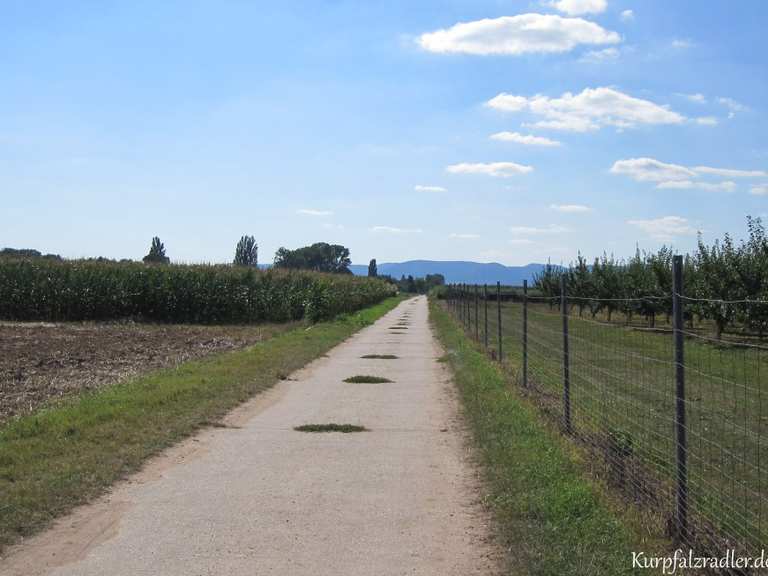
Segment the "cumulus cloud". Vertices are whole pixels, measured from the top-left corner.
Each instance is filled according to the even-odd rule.
[[[370,228],[370,231],[378,233],[384,233],[400,235],[401,234],[421,233],[424,231],[421,229],[411,229],[388,226],[374,226]]]
[[[768,184],[761,184],[752,186],[750,190],[750,194],[758,196],[768,196]]]
[[[545,227],[514,226],[509,229],[513,235],[524,236],[536,236],[545,235],[560,234],[568,231],[568,229],[564,227],[552,224]]]
[[[726,178],[757,178],[768,177],[768,172],[759,170],[745,170],[704,166],[687,167],[680,165],[664,163],[652,158],[636,158],[616,161],[610,169],[610,173],[624,175],[640,182],[655,182],[658,189],[694,189],[719,192],[733,192],[737,186],[732,180],[726,180],[719,182],[707,182],[700,179],[712,176]]]
[[[671,47],[677,49],[687,49],[693,47],[694,43],[689,39],[673,39],[671,43]]]
[[[589,206],[576,204],[551,204],[550,209],[563,213],[584,213],[591,212],[592,209]]]
[[[415,185],[414,190],[418,192],[445,192],[448,190],[442,186],[424,185]]]
[[[317,217],[321,217],[332,216],[334,212],[326,210],[308,209],[303,208],[303,209],[296,210],[298,214],[307,215]]]
[[[633,10],[629,9],[625,9],[627,10],[622,11],[620,15],[621,20],[625,22],[631,21],[634,20],[635,15],[634,14]]]
[[[559,11],[567,14],[570,16],[574,16],[586,14],[595,14],[604,12],[607,7],[607,0],[551,0],[548,4]]]
[[[614,47],[610,47],[600,50],[587,51],[579,60],[582,62],[594,64],[619,59],[620,53],[618,49]]]
[[[695,119],[695,122],[700,125],[712,126],[716,126],[719,122],[717,118],[712,116],[708,116],[704,117],[699,117]]]
[[[692,170],[686,167],[678,165],[664,163],[651,158],[636,158],[632,159],[619,160],[614,163],[610,170],[611,173],[625,175],[637,181],[663,182],[688,180],[695,177],[696,173]]]
[[[454,174],[481,174],[496,177],[509,177],[521,174],[526,174],[533,171],[533,167],[519,164],[512,162],[493,162],[491,163],[461,163],[450,165],[446,168],[447,172]]]
[[[675,95],[688,100],[695,103],[703,104],[707,102],[706,98],[703,94],[699,93],[694,93],[690,94],[684,93],[675,93]]]
[[[627,224],[639,228],[653,238],[663,241],[669,241],[680,236],[688,236],[695,235],[696,231],[689,223],[687,219],[676,216],[665,216],[660,218],[643,220],[639,219],[635,220],[628,220]]]
[[[660,182],[656,187],[660,189],[697,189],[706,191],[723,192],[733,192],[737,186],[735,182],[731,181],[723,181],[718,183],[714,183],[686,180],[681,180],[677,181],[670,181]]]
[[[581,93],[575,94],[567,92],[558,98],[552,98],[541,95],[530,97],[500,93],[485,104],[494,109],[505,112],[517,112],[526,111],[543,119],[530,125],[539,128],[546,128],[580,132],[596,130],[604,126],[612,126],[620,128],[629,128],[642,125],[679,124],[685,121],[685,117],[663,106],[647,100],[634,97],[609,87],[585,88]]]
[[[451,233],[448,238],[455,239],[478,239],[481,237],[477,234],[467,233]]]
[[[532,135],[525,135],[515,132],[510,132],[507,131],[496,133],[490,136],[491,139],[506,142],[512,142],[528,146],[551,147],[557,147],[561,146],[561,142],[544,137]]]
[[[580,18],[567,18],[555,15],[529,13],[489,19],[458,23],[449,28],[423,34],[418,39],[419,46],[428,51],[439,53],[460,53],[478,55],[502,54],[515,55],[530,53],[560,53],[569,51],[579,45],[603,45],[620,43],[621,37],[615,32],[606,30],[597,24]]]
[[[729,97],[718,97],[717,102],[728,109],[729,113],[728,117],[731,118],[735,117],[736,112],[745,112],[749,110],[748,107]]]
[[[768,177],[768,172],[757,170],[745,170],[722,168],[717,168],[705,166],[698,166],[693,168],[695,172],[699,173],[719,176],[731,178],[747,178]]]

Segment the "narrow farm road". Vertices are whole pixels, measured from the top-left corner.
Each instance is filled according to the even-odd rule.
[[[496,553],[490,539],[488,521],[479,501],[477,473],[470,462],[452,385],[439,357],[442,353],[429,328],[426,297],[405,301],[376,323],[226,417],[227,427],[209,429],[154,460],[140,473],[115,488],[110,495],[56,523],[53,528],[16,548],[0,565],[0,574],[75,576],[206,575],[355,576],[417,575],[452,576],[487,575],[496,573]],[[326,423],[355,424],[369,429],[359,433],[301,433],[294,426]],[[343,380],[356,375],[373,375],[391,379],[391,383],[348,383]],[[372,354],[398,356],[390,359],[361,357]]]

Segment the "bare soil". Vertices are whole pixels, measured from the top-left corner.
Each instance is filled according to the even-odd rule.
[[[151,371],[172,366],[215,353],[249,346],[290,328],[295,324],[243,326],[157,325],[128,322],[112,323],[37,323],[0,322],[0,424],[15,416],[30,413],[50,401],[78,393],[116,384]]]

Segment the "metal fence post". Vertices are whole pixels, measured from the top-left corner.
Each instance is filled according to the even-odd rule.
[[[561,309],[563,332],[563,396],[564,424],[565,432],[570,434],[572,429],[571,424],[570,385],[570,373],[569,342],[568,319],[567,288],[565,275],[561,275]]]
[[[475,340],[479,343],[479,286],[474,284],[475,315]]]
[[[497,306],[498,328],[498,359],[500,363],[502,360],[502,324],[501,301],[501,290],[500,281],[497,281]]]
[[[528,388],[528,336],[527,332],[528,328],[528,284],[527,280],[523,280],[523,293],[522,336],[523,359],[522,374],[522,383],[524,388]]]
[[[683,306],[683,257],[677,254],[673,259],[673,307],[675,374],[675,417],[676,439],[677,480],[676,513],[677,535],[680,541],[686,541],[688,534],[688,501],[687,468],[686,406],[685,385],[683,321],[684,321]]]
[[[483,297],[484,301],[484,346],[487,352],[488,346],[488,289],[487,284],[484,284],[484,293]]]

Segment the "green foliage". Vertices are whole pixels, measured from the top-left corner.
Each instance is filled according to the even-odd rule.
[[[768,236],[760,219],[747,217],[749,237],[737,246],[729,235],[709,246],[699,239],[696,252],[684,258],[684,295],[692,300],[686,301],[686,320],[692,321],[694,317],[713,322],[718,340],[727,328],[736,323],[763,336],[768,328],[768,263]],[[549,264],[535,278],[535,287],[546,297],[560,297],[560,277],[565,276],[569,293],[580,312],[588,305],[593,315],[605,310],[609,320],[614,311],[622,311],[630,321],[635,314],[645,317],[652,328],[659,314],[672,315],[672,261],[674,253],[672,248],[664,246],[655,253],[637,251],[628,261],[616,261],[613,256],[604,255],[589,267],[580,253],[576,262],[568,268],[556,267]]]
[[[378,277],[377,263],[376,259],[371,259],[369,263],[368,270],[368,276],[371,277]]]
[[[239,266],[244,266],[257,267],[258,263],[258,247],[253,236],[244,235],[238,242],[233,263]]]
[[[274,263],[275,268],[311,270],[321,272],[351,274],[349,267],[351,263],[349,249],[340,245],[332,245],[322,242],[293,250],[282,247],[276,252]]]
[[[384,281],[349,275],[335,275],[301,271],[279,270],[259,271],[251,267],[196,265],[149,266],[139,263],[84,261],[14,260],[0,260],[0,318],[14,320],[58,321],[106,320],[128,318],[177,323],[244,323],[268,321],[279,322],[306,318],[315,321],[354,311],[378,302],[395,293],[395,288]]]
[[[144,263],[167,264],[171,261],[166,255],[164,244],[160,241],[159,237],[153,237],[149,253],[143,258]]]

